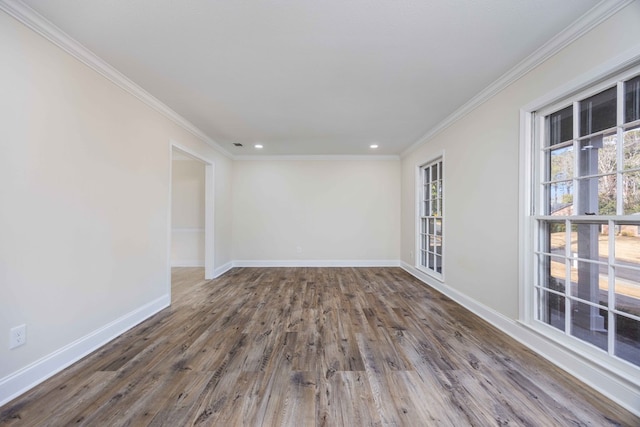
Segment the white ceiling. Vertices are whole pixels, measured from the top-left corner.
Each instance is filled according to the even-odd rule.
[[[375,154],[399,154],[426,134],[449,115],[597,4],[598,0],[194,0],[24,0],[26,4],[203,131],[208,136],[234,155],[344,155],[371,154],[370,143],[380,144]],[[258,152],[252,145],[259,142],[266,147]],[[244,143],[244,148],[233,147],[232,142]]]

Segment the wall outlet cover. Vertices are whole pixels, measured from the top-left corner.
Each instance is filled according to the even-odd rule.
[[[9,349],[12,349],[20,346],[26,343],[26,326],[27,325],[24,324],[11,328],[10,332],[10,336]]]

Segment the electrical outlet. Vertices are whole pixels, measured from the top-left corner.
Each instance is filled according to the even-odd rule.
[[[10,336],[9,349],[13,349],[26,343],[26,326],[27,325],[23,324],[10,329]]]

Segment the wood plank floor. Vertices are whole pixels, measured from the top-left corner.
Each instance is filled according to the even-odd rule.
[[[204,281],[202,269],[174,269],[172,306],[0,409],[0,425],[180,426],[189,425],[254,426],[367,426],[371,425],[442,426],[577,426],[640,425],[638,418],[572,378],[441,294],[437,293],[398,268],[236,268],[214,281]]]

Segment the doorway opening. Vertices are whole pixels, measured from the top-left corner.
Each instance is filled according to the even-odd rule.
[[[214,276],[214,234],[213,230],[214,208],[214,167],[213,162],[172,141],[170,145],[170,184],[169,227],[168,282],[170,295],[172,282],[172,271],[178,272],[177,277],[186,274],[193,276],[194,270],[200,275],[204,269],[204,280],[211,280]]]

